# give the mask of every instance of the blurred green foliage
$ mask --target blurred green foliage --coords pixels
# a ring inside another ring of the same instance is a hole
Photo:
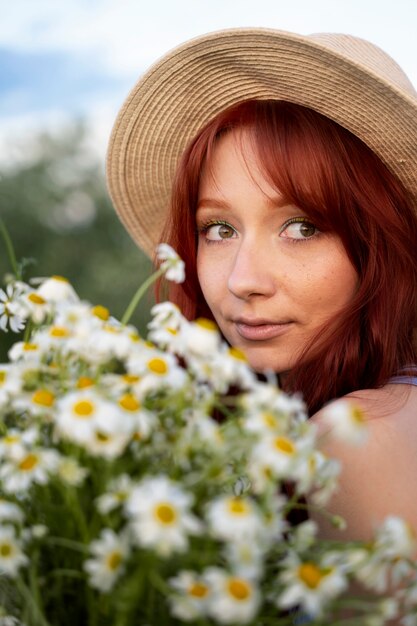
[[[33,258],[34,264],[28,266],[25,278],[47,276],[58,274],[68,278],[81,298],[108,307],[113,315],[120,318],[137,288],[153,269],[150,261],[134,244],[117,218],[106,190],[104,178],[104,164],[99,162],[88,147],[88,134],[82,122],[75,122],[56,134],[40,133],[29,145],[27,158],[17,164],[0,167],[0,215],[12,239],[18,259]],[[144,334],[152,300],[151,295],[131,320]],[[6,275],[11,269],[3,241],[0,239],[0,286],[4,285]],[[17,337],[1,333],[0,360],[4,360],[8,345]]]

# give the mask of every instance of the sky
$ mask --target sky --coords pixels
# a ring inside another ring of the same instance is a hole
[[[218,29],[245,26],[261,26],[307,34],[317,32],[344,32],[368,39],[383,48],[401,65],[417,89],[417,0],[10,0],[0,0],[1,15],[0,26],[0,162],[4,163],[27,153],[24,147],[32,135],[41,129],[55,130],[75,117],[88,118],[94,149],[104,163],[107,140],[117,112],[129,91],[143,71],[169,49],[192,37]]]

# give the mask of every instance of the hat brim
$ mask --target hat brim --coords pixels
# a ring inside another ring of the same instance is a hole
[[[137,244],[152,258],[166,218],[173,176],[179,159],[187,144],[210,119],[226,108],[244,100],[255,99],[285,100],[314,109],[338,123],[364,141],[402,182],[411,194],[412,200],[417,208],[417,100],[415,93],[400,83],[382,78],[377,62],[364,64],[352,59],[344,50],[333,50],[320,39],[267,29],[234,29],[209,34],[190,41],[170,52],[153,66],[136,84],[119,113],[110,139],[107,162],[107,178],[110,195],[121,220]]]

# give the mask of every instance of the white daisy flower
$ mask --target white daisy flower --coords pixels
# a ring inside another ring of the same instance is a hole
[[[225,546],[224,554],[231,570],[236,574],[252,580],[256,579],[260,579],[264,571],[264,559],[265,551],[261,545],[261,541],[230,541]]]
[[[29,342],[17,342],[9,349],[8,356],[11,362],[23,360],[31,363],[40,361],[43,353],[39,344],[35,341]]]
[[[202,576],[193,571],[185,570],[178,573],[176,577],[170,579],[169,583],[175,592],[169,599],[172,615],[184,621],[193,621],[206,616],[207,612],[208,603],[210,599],[210,588],[204,580]]]
[[[37,294],[48,302],[58,303],[65,302],[74,303],[79,301],[78,295],[67,279],[61,276],[55,275],[46,279],[45,279],[37,289]]]
[[[90,551],[93,557],[84,562],[84,570],[89,574],[89,581],[91,586],[105,593],[109,592],[114,586],[117,580],[121,575],[125,568],[125,563],[128,556],[130,547],[127,533],[116,534],[113,530],[107,528],[101,531],[100,538],[90,543]]]
[[[262,410],[260,411],[252,411],[246,415],[243,421],[244,428],[250,432],[253,432],[262,435],[269,433],[282,431],[287,425],[287,418],[270,410]],[[283,422],[285,418],[285,424]]]
[[[187,380],[187,374],[184,369],[179,366],[175,357],[171,354],[154,349],[148,348],[146,353],[138,355],[132,355],[128,362],[128,368],[129,374],[135,374],[141,377],[135,388],[141,397],[156,389],[163,387],[168,387],[174,389],[182,388]]]
[[[70,457],[61,457],[58,463],[56,472],[58,477],[63,481],[68,484],[74,486],[80,485],[88,474],[88,470],[80,466],[78,462],[74,458]]]
[[[329,404],[322,409],[320,418],[322,423],[330,429],[331,434],[343,441],[358,445],[364,443],[368,437],[369,433],[366,417],[363,411],[351,401],[345,400],[338,400]]]
[[[90,443],[93,447],[97,442],[97,432],[107,435],[128,434],[126,420],[124,420],[117,406],[105,400],[92,389],[88,387],[79,391],[71,392],[58,400],[55,421],[58,434],[78,444],[82,445],[88,449]]]
[[[162,302],[153,306],[151,310],[152,319],[148,324],[149,333],[148,338],[153,342],[171,351],[179,351],[181,346],[180,327],[186,322],[180,310],[176,305],[170,302]]]
[[[134,484],[131,478],[126,474],[122,474],[112,481],[110,483],[106,492],[97,498],[96,502],[97,508],[104,516],[116,508],[123,505],[131,494]]]
[[[22,394],[15,400],[13,404],[15,409],[20,410],[27,410],[33,415],[50,417],[55,403],[55,394],[50,390],[46,388],[40,388],[33,391],[29,394],[28,393]]]
[[[347,580],[345,574],[336,566],[330,566],[324,563],[317,563],[310,561],[301,561],[298,555],[292,553],[286,559],[285,568],[279,577],[285,588],[277,599],[277,607],[285,609],[299,607],[308,614],[312,616],[319,616],[329,601],[336,597],[347,588]]]
[[[20,492],[28,490],[33,483],[44,484],[48,482],[50,473],[55,471],[59,461],[59,455],[56,450],[49,449],[34,448],[30,450],[22,450],[15,454],[0,466],[0,477],[5,493],[11,493]]]
[[[229,347],[224,343],[221,348],[214,356],[212,360],[213,368],[217,375],[210,380],[221,387],[221,378],[227,386],[235,385],[243,389],[252,389],[256,382],[256,376],[250,367],[245,354],[240,350],[234,347]]]
[[[338,481],[341,470],[341,464],[338,460],[329,458],[316,449],[311,454],[309,458],[311,465],[310,469],[313,473],[313,488],[308,497],[310,502],[316,506],[321,507],[325,506],[338,487]],[[305,492],[309,489],[306,487]]]
[[[17,505],[2,498],[0,498],[0,523],[5,521],[5,520],[13,522],[22,522],[24,517],[22,509]]]
[[[34,290],[29,290],[20,297],[18,310],[22,317],[26,318],[28,317],[36,324],[42,324],[48,316],[52,314],[52,307],[50,302],[40,295]]]
[[[160,264],[160,268],[164,271],[165,277],[167,280],[179,283],[184,282],[185,278],[185,265],[179,256],[171,246],[165,243],[160,243],[156,249],[156,257]]]
[[[393,516],[388,516],[378,529],[376,536],[375,549],[381,551],[385,558],[390,558],[394,560],[401,558],[413,558],[417,549],[417,536],[414,530],[406,521],[399,517]]]
[[[377,530],[375,540],[370,548],[370,555],[358,561],[355,573],[358,579],[367,587],[375,590],[380,593],[386,592],[391,584],[397,585],[406,580],[412,574],[413,570],[411,563],[415,556],[417,544],[415,532],[405,521],[398,517],[388,516]]]
[[[125,509],[131,520],[131,526],[137,543],[145,547],[152,548],[163,557],[167,557],[173,552],[186,550],[188,546],[188,534],[199,534],[203,531],[202,524],[190,511],[193,501],[193,496],[185,491],[178,485],[163,475],[145,479],[133,488],[126,502]]]
[[[19,369],[13,365],[7,364],[0,364],[0,405],[7,403],[10,397],[16,394],[20,391],[22,384],[22,380],[20,374]]]
[[[139,336],[129,327],[122,326],[111,318],[110,320],[97,326],[96,321],[86,337],[83,331],[81,334],[78,327],[76,330],[76,335],[73,340],[68,344],[71,350],[82,357],[87,361],[94,364],[99,364],[104,363],[113,358],[124,360],[133,352],[136,346],[140,341]]]
[[[284,434],[278,434],[272,433],[269,435],[265,435],[253,448],[249,463],[250,476],[257,478],[259,473],[258,465],[263,472],[264,468],[274,476],[287,479],[297,479],[297,474],[300,470],[300,465],[304,463],[306,457],[312,448],[312,441],[310,437],[290,437]]]
[[[90,438],[86,444],[89,453],[93,456],[99,456],[108,459],[114,459],[120,456],[127,446],[130,440],[130,435],[123,432],[105,432],[99,429],[95,429],[91,434]]]
[[[118,405],[122,414],[127,422],[126,427],[127,431],[132,435],[135,440],[140,440],[140,441],[148,439],[156,423],[156,419],[154,415],[142,407],[142,404],[138,396],[130,392],[129,392],[122,395],[118,400]]]
[[[24,329],[25,325],[24,319],[19,313],[19,308],[18,299],[22,292],[12,284],[6,286],[6,290],[0,289],[0,330],[7,332],[9,327],[13,332],[17,333]]]
[[[50,354],[50,352],[56,350],[64,353],[69,351],[68,348],[68,343],[72,336],[72,330],[67,326],[55,324],[42,330],[37,331],[35,336],[36,342],[39,346],[41,352]]]
[[[185,446],[189,445],[196,447],[200,441],[203,446],[209,445],[216,451],[221,452],[224,447],[224,439],[221,433],[220,425],[213,419],[200,409],[196,408],[183,413],[183,417],[185,421],[185,425],[181,432],[182,436],[182,441]]]
[[[308,520],[299,524],[292,529],[291,537],[291,541],[295,547],[296,551],[300,554],[306,551],[317,539],[318,525],[312,520]]]
[[[241,401],[249,417],[253,414],[255,415],[267,413],[279,417],[280,427],[282,429],[287,425],[302,423],[307,420],[306,407],[299,394],[289,395],[283,392],[275,385],[268,384],[261,382],[257,382],[252,387],[249,393],[242,396]]]
[[[206,516],[212,535],[219,539],[230,541],[255,540],[256,537],[261,537],[264,526],[262,521],[262,517],[257,505],[248,498],[232,496],[220,496],[208,504]]]
[[[28,448],[32,447],[39,437],[37,428],[28,428],[24,431],[14,428],[10,428],[3,437],[0,438],[0,456],[4,458],[17,458],[24,454],[27,449]]]
[[[24,528],[22,532],[22,540],[26,543],[35,540],[43,539],[47,535],[49,531],[47,526],[42,524],[37,524],[32,526]]]
[[[188,359],[193,356],[208,358],[217,354],[221,344],[221,336],[215,322],[205,318],[199,318],[192,322],[184,322],[181,329],[181,337],[182,353],[186,354]]]
[[[218,622],[222,624],[245,624],[251,622],[255,617],[260,604],[261,597],[259,590],[256,585],[251,579],[236,575],[231,574],[219,568],[212,567],[205,570],[204,577],[211,589],[210,601],[208,608],[209,614]]]
[[[28,558],[23,553],[19,542],[16,536],[14,528],[11,526],[0,526],[0,574],[12,577],[15,577],[18,573],[19,568],[23,566],[28,562]]]

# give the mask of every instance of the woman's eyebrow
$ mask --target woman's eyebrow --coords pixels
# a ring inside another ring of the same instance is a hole
[[[230,205],[227,202],[220,199],[208,198],[203,198],[199,200],[197,205],[197,209],[211,208],[226,209],[230,209]]]
[[[231,207],[229,203],[223,200],[214,198],[203,198],[198,201],[197,210],[200,209],[210,208],[219,209],[230,209]],[[269,207],[273,209],[282,208],[288,206],[292,206],[292,203],[282,196],[281,195],[277,196],[266,196],[266,202]]]

